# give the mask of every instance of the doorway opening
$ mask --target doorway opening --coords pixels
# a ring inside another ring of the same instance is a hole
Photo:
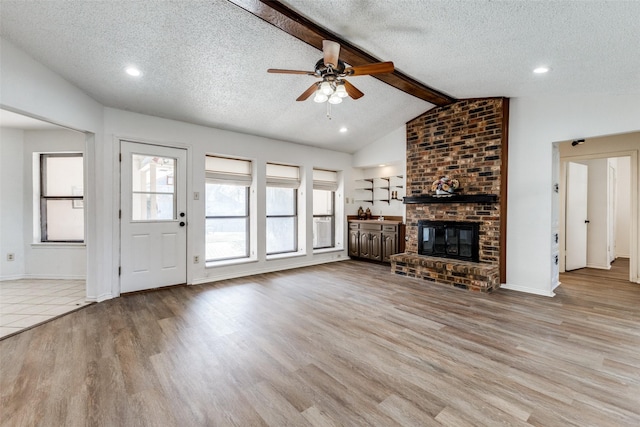
[[[627,281],[638,283],[638,199],[638,154],[640,150],[640,133],[587,139],[587,144],[574,144],[570,141],[557,143],[559,156],[559,222],[558,226],[559,242],[559,273],[587,270],[591,272],[615,270],[618,276],[622,270]]]
[[[2,202],[0,206],[1,241],[0,288],[3,294],[2,317],[0,324],[0,336],[9,336],[89,304],[88,255],[87,222],[93,220],[86,214],[88,155],[94,134],[61,126],[14,111],[0,108],[0,130],[3,134],[0,149],[0,166],[2,186]]]

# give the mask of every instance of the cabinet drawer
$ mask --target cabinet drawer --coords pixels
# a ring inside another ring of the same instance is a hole
[[[350,221],[349,225],[349,229],[351,230],[355,229],[356,231],[359,227],[359,224],[357,223],[351,223]]]
[[[371,224],[363,223],[365,224],[360,224],[360,230],[379,231],[383,230],[382,229],[382,225],[376,224]]]
[[[386,232],[396,232],[397,230],[397,225],[384,225],[382,230]]]

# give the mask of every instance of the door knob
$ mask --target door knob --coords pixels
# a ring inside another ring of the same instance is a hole
[[[183,227],[187,224],[183,221],[182,221],[179,223],[180,227]]]

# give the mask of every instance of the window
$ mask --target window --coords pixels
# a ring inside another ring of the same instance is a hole
[[[335,247],[335,192],[337,189],[337,172],[317,169],[313,169],[313,249],[331,248]]]
[[[299,167],[291,166],[267,163],[266,168],[267,181],[266,194],[266,251],[267,255],[293,252],[297,251],[298,208],[297,191],[299,184]]]
[[[177,159],[173,158],[150,156],[142,154],[132,154],[132,199],[131,220],[136,221],[170,221],[176,219],[177,201],[174,182]]]
[[[249,221],[250,217],[249,200],[249,194],[252,181],[252,161],[211,156],[206,156],[206,261],[215,261],[245,258],[249,257]]]
[[[84,215],[83,192],[83,155],[79,153],[57,153],[55,154],[40,154],[40,223],[41,229],[40,238],[41,242],[73,242],[80,243],[84,241]]]

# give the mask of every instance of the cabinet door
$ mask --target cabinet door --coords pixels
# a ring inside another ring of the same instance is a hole
[[[350,229],[349,232],[349,256],[352,257],[358,257],[360,256],[359,245],[359,231],[356,229]]]
[[[397,233],[383,233],[382,238],[382,260],[385,262],[390,262],[390,256],[398,252],[397,249]]]
[[[371,233],[370,244],[370,253],[369,258],[373,260],[380,261],[382,260],[382,244],[381,240],[382,234],[380,233]]]
[[[370,249],[371,245],[370,240],[371,233],[364,231],[359,233],[359,256],[363,258],[370,258]]]

